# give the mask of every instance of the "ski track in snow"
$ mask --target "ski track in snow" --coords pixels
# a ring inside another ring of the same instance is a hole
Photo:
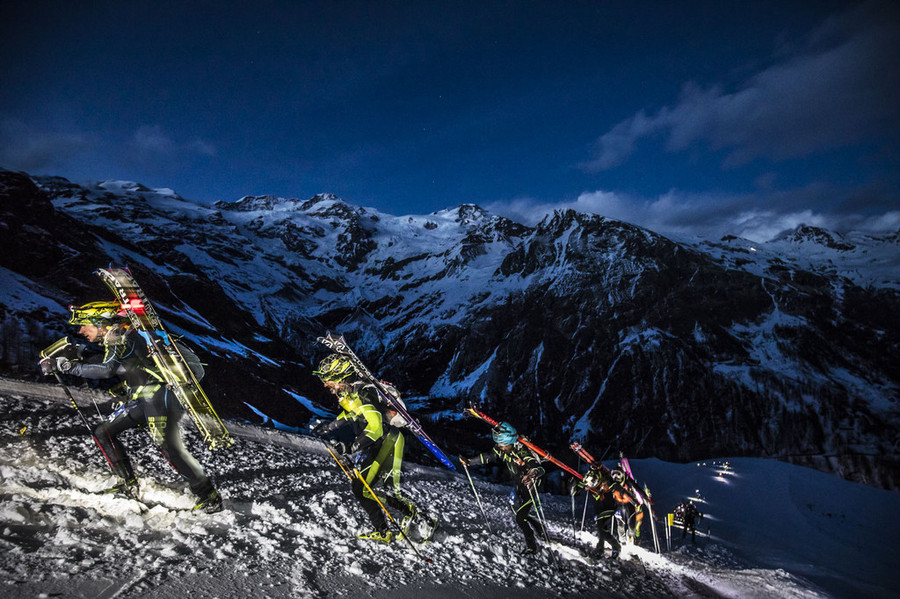
[[[434,563],[424,564],[402,541],[387,545],[357,539],[355,534],[368,528],[367,518],[351,495],[347,478],[315,439],[252,426],[232,424],[237,444],[230,451],[208,452],[187,423],[186,443],[214,477],[225,499],[226,510],[215,515],[192,513],[193,496],[141,430],[124,434],[139,476],[146,511],[135,501],[97,493],[113,484],[112,477],[74,410],[65,402],[48,398],[48,385],[33,385],[43,396],[0,391],[0,549],[0,592],[4,597],[177,598],[248,597],[498,598],[587,597],[829,597],[811,582],[782,570],[753,566],[720,543],[706,540],[696,546],[675,544],[672,551],[659,555],[628,545],[621,560],[593,560],[585,556],[597,538],[583,530],[574,541],[570,498],[541,494],[557,561],[545,547],[538,556],[518,556],[523,543],[508,506],[509,486],[475,482],[495,534],[488,533],[464,475],[408,464],[403,481],[404,491],[421,507],[439,516],[442,524],[434,541],[418,548]],[[83,410],[93,423],[100,418],[89,402]]]

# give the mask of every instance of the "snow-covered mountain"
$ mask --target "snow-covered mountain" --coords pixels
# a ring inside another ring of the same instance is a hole
[[[468,204],[427,215],[392,216],[325,194],[302,200],[255,195],[205,208],[166,190],[153,190],[127,181],[75,186],[67,180],[0,171],[4,234],[0,249],[3,368],[32,373],[36,351],[64,332],[65,304],[106,297],[92,270],[111,262],[129,265],[166,320],[201,347],[211,365],[208,381],[225,415],[299,427],[331,404],[309,373],[325,352],[314,340],[327,330],[340,332],[376,372],[402,390],[420,415],[431,414],[438,441],[452,444],[469,424],[457,422],[460,406],[474,401],[554,449],[573,439],[632,455],[684,461],[724,455],[775,456],[840,472],[845,478],[899,487],[896,447],[900,434],[900,234],[881,238],[800,228],[764,245],[729,237],[719,240],[673,240],[623,222],[569,211],[555,213],[533,227],[517,223]]]
[[[490,482],[474,470],[476,486],[493,532],[488,531],[465,476],[445,469],[411,465],[404,467],[403,490],[421,507],[439,516],[441,524],[434,541],[417,548],[431,563],[418,559],[405,543],[380,544],[355,538],[368,525],[364,513],[352,498],[346,478],[318,441],[253,425],[231,424],[237,443],[232,449],[208,453],[191,427],[185,427],[187,444],[214,476],[225,500],[225,511],[215,514],[191,513],[192,498],[169,465],[139,429],[122,435],[136,462],[144,507],[132,500],[98,493],[113,481],[81,421],[55,385],[0,380],[0,595],[10,599],[57,596],[132,599],[248,597],[329,599],[333,597],[527,599],[558,597],[644,598],[687,597],[722,598],[880,598],[896,595],[900,577],[895,561],[900,495],[770,459],[746,458],[676,465],[655,459],[631,461],[636,476],[653,491],[663,552],[627,544],[620,560],[592,559],[587,554],[597,541],[584,496],[578,496],[575,524],[570,497],[541,494],[551,542],[535,556],[519,556],[522,540],[508,507],[509,485]],[[681,539],[677,528],[666,542],[664,514],[685,497],[695,498],[704,514],[696,544]],[[90,417],[97,418],[87,393],[75,393]],[[487,434],[477,437],[482,449],[491,445]]]

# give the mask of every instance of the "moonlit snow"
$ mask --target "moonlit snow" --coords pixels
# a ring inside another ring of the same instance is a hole
[[[628,545],[620,561],[594,560],[585,556],[596,541],[591,523],[575,537],[570,497],[541,494],[553,545],[536,556],[518,556],[523,540],[508,511],[509,486],[475,480],[494,533],[488,532],[464,475],[407,463],[403,484],[408,495],[442,520],[434,542],[417,547],[432,563],[420,561],[403,541],[387,545],[357,539],[355,534],[368,528],[364,513],[351,496],[347,479],[316,439],[246,424],[229,423],[237,442],[230,451],[207,452],[189,422],[185,424],[187,444],[214,476],[225,498],[225,511],[214,515],[191,513],[193,498],[143,431],[125,433],[141,482],[144,507],[134,501],[97,493],[113,482],[84,426],[57,386],[0,380],[0,547],[0,594],[4,597],[176,598],[239,597],[372,597],[376,598],[505,597],[887,597],[900,588],[896,558],[900,496],[780,462],[748,458],[681,464],[632,459],[635,475],[652,490],[659,514],[662,555]],[[682,542],[677,529],[669,552],[661,517],[685,497],[695,497],[706,516],[700,521],[697,545]],[[100,419],[86,392],[79,393],[79,403],[92,423]],[[584,497],[577,497],[577,521],[581,519]],[[575,456],[557,456],[573,465]]]

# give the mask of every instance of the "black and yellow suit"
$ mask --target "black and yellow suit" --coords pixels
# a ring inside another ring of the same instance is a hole
[[[152,438],[178,473],[189,482],[191,491],[202,498],[209,496],[215,488],[203,468],[185,447],[179,424],[184,412],[174,393],[168,389],[161,374],[150,356],[148,347],[137,331],[129,328],[124,335],[106,338],[103,343],[104,355],[99,363],[75,363],[67,374],[90,379],[109,379],[118,376],[126,382],[129,400],[95,430],[95,436],[114,473],[126,481],[134,480],[135,474],[125,448],[118,436],[124,431],[144,425]]]

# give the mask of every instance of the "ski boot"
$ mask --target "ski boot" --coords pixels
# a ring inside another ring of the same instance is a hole
[[[213,489],[210,493],[200,499],[192,509],[193,512],[202,511],[209,514],[215,513],[221,511],[223,508],[222,498],[220,494],[217,490]]]
[[[411,507],[409,513],[405,516],[401,522],[400,527],[404,535],[408,535],[409,531],[412,526],[415,519],[417,515],[417,510],[415,507]]]
[[[122,479],[114,486],[107,490],[103,491],[103,494],[113,494],[120,497],[135,500],[139,500],[139,484],[136,478],[134,477],[126,480]]]
[[[393,533],[390,530],[380,531],[377,530],[372,532],[358,535],[359,539],[367,540],[371,540],[383,542],[387,544],[391,543],[393,537]]]

